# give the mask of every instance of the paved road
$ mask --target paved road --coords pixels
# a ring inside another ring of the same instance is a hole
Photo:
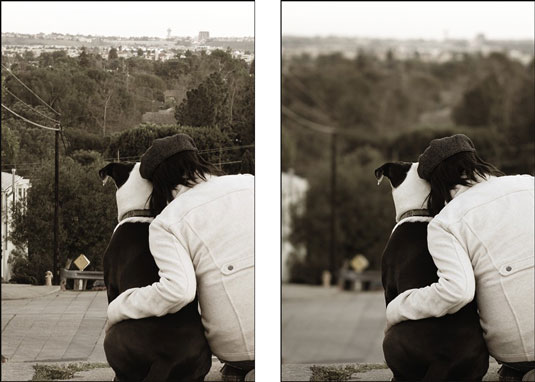
[[[386,324],[384,299],[382,291],[366,292],[346,292],[331,288],[284,284],[282,295],[282,355],[283,363],[293,364],[304,363],[341,363],[345,362],[372,363],[384,363],[382,348],[383,331]]]
[[[105,362],[106,360],[102,344],[104,339],[104,327],[106,319],[107,299],[105,291],[58,291],[41,297],[12,300],[2,300],[2,312],[1,316],[2,332],[2,355],[8,358],[10,362],[24,362],[39,361],[43,362],[74,361]]]

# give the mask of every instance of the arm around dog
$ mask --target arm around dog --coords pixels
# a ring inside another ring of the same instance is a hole
[[[415,320],[433,317],[439,317],[456,312],[473,300],[475,293],[475,279],[470,259],[462,245],[452,233],[435,218],[428,226],[428,247],[437,269],[439,280],[431,285],[423,288],[407,290],[396,297],[387,307],[387,328],[405,320]]]
[[[108,308],[108,319],[111,325],[126,319],[136,319],[154,316],[161,316],[178,311],[190,302],[194,300],[196,291],[196,281],[194,269],[189,254],[177,237],[171,232],[167,228],[159,219],[155,219],[149,228],[150,244],[151,251],[159,270],[160,281],[146,287],[126,290],[111,303]]]

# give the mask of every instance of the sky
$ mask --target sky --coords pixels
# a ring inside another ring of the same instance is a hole
[[[404,39],[408,38],[441,39],[445,37],[470,39],[482,32],[488,39],[534,39],[534,1],[516,2],[377,2],[283,2],[282,21],[283,35],[310,36],[326,36],[330,35]]]
[[[222,2],[162,2],[107,2],[58,2],[2,1],[1,10],[2,32],[10,32],[31,34],[56,32],[73,34],[132,37],[136,36],[167,37],[167,28],[171,29],[171,36],[197,36],[199,31],[209,31],[212,37],[254,37],[254,1],[240,2],[236,1]]]

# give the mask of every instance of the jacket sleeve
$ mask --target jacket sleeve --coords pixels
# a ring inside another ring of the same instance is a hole
[[[107,308],[109,326],[126,319],[136,319],[154,316],[161,316],[179,311],[183,307],[194,300],[196,291],[196,282],[194,269],[189,254],[177,237],[159,220],[155,219],[149,228],[149,243],[152,254],[159,269],[160,280],[147,287],[128,289],[118,296]]]
[[[387,307],[387,328],[405,320],[416,320],[431,317],[439,317],[456,312],[473,300],[475,292],[475,279],[472,266],[468,255],[456,237],[445,227],[435,219],[428,225],[428,247],[437,269],[439,281],[423,288],[407,290],[396,297]]]

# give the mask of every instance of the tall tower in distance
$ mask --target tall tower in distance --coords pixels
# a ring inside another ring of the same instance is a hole
[[[209,33],[209,31],[200,31],[198,35],[198,41],[205,41],[209,39],[210,38]]]
[[[171,37],[171,30],[172,32],[171,28],[168,28],[167,31],[167,39],[169,40]]]

